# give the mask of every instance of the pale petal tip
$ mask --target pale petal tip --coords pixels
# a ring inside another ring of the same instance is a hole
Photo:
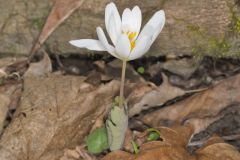
[[[102,30],[100,29],[102,28],[98,26],[97,28],[96,26],[96,31]]]
[[[74,45],[74,41],[76,40],[72,40],[68,42],[72,45]]]
[[[165,17],[165,13],[164,10],[160,10],[156,12],[156,13],[161,15]]]
[[[137,5],[135,5],[132,10],[137,10],[141,11],[140,7]]]
[[[107,8],[112,7],[110,8],[115,7],[116,7],[115,3],[113,2],[111,2],[107,4],[106,7]]]

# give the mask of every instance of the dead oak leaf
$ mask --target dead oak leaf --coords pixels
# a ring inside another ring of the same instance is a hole
[[[164,160],[217,160],[215,159],[224,160],[238,160],[240,157],[240,153],[232,146],[226,143],[224,143],[218,140],[211,140],[208,145],[198,150],[194,155],[189,153],[186,149],[186,140],[190,138],[190,134],[192,131],[191,127],[185,126],[176,126],[172,128],[160,127],[161,136],[163,137],[163,141],[156,141],[148,142],[140,146],[140,150],[139,154],[131,154],[126,152],[120,151],[111,152],[102,159],[100,160],[116,160],[114,159],[123,160]],[[185,141],[181,141],[182,138]]]
[[[61,23],[65,21],[74,11],[80,7],[85,0],[55,0],[52,8],[50,13],[49,14],[44,26],[39,36],[37,41],[33,47],[30,54],[30,60],[34,54],[47,39]]]
[[[163,76],[163,83],[158,87],[152,84],[153,85],[149,85],[141,87],[136,87],[134,91],[129,95],[128,99],[130,108],[129,109],[129,116],[131,117],[135,115],[140,113],[141,111],[150,109],[151,108],[165,104],[168,101],[180,96],[184,95],[187,92],[177,87],[171,85],[168,80],[167,75],[166,77],[163,73],[162,78]]]
[[[223,81],[209,89],[202,92],[194,95],[187,99],[178,103],[172,104],[174,105],[167,106],[156,111],[145,114],[142,118],[143,122],[147,124],[151,124],[153,126],[159,126],[164,124],[167,122],[173,125],[175,122],[186,123],[191,124],[194,128],[194,133],[199,132],[221,117],[221,112],[228,107],[233,105],[240,104],[240,74],[230,78]]]
[[[25,73],[24,76],[27,77],[32,76],[41,77],[46,75],[52,72],[52,64],[50,59],[47,53],[44,53],[43,55],[43,59],[41,61],[34,63],[30,63],[30,65],[28,69]]]

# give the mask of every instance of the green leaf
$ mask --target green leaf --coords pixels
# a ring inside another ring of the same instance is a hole
[[[150,132],[147,138],[147,141],[155,141],[160,138],[159,134],[155,132],[151,132],[151,134]]]
[[[135,155],[136,154],[140,153],[139,152],[139,146],[133,141],[131,141]]]
[[[86,143],[88,151],[93,154],[98,154],[109,148],[107,135],[107,131],[105,127],[101,127],[103,128],[99,128],[95,129],[92,133],[90,133],[86,139]]]
[[[144,67],[138,67],[137,72],[141,74],[144,74],[145,72],[145,71]]]
[[[149,134],[147,138],[147,141],[154,141],[160,138],[160,134],[159,130],[158,130],[154,128],[150,128],[146,130],[150,133]]]
[[[114,106],[111,110],[109,114],[108,118],[106,122],[107,131],[108,135],[108,140],[111,152],[112,151],[117,150],[122,148],[123,142],[124,144],[125,135],[128,125],[128,116],[126,110],[126,105],[123,106],[125,107],[119,108],[118,106]]]

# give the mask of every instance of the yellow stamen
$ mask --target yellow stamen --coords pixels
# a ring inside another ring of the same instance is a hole
[[[131,47],[131,52],[135,46],[135,41],[130,41]]]
[[[131,48],[131,52],[135,46],[135,39],[134,38],[136,37],[137,33],[135,32],[129,32],[131,31],[123,32],[122,30],[122,33],[128,35],[128,38],[130,42]]]
[[[128,35],[129,40],[132,41],[136,35],[136,32],[130,32]]]

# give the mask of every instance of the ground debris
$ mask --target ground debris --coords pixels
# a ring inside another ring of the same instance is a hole
[[[62,148],[74,146],[84,141],[84,138],[91,129],[91,127],[99,115],[105,111],[106,107],[110,107],[112,100],[117,93],[119,88],[119,84],[117,81],[113,81],[105,85],[96,86],[83,82],[86,78],[82,77],[53,75],[49,75],[49,77],[42,78],[40,77],[29,77],[24,79],[24,90],[20,105],[15,113],[12,121],[3,133],[0,143],[0,160],[24,160],[28,159],[41,160],[53,159],[63,154]]]
[[[175,123],[186,124],[190,124],[194,126],[194,133],[197,133],[205,129],[211,124],[221,118],[226,114],[232,112],[230,109],[227,113],[223,111],[230,107],[239,106],[240,102],[239,100],[240,98],[239,90],[240,82],[240,75],[236,75],[227,79],[212,87],[200,93],[194,95],[180,102],[154,111],[144,115],[141,119],[145,123],[153,126],[166,125],[170,125]]]
[[[161,159],[168,160],[213,160],[217,159],[224,160],[228,159],[231,160],[237,160],[240,158],[240,154],[237,149],[230,145],[221,141],[213,141],[209,142],[206,146],[198,150],[197,150],[196,154],[192,155],[186,150],[186,146],[189,139],[193,130],[188,126],[176,126],[171,128],[163,127],[158,128],[161,134],[162,141],[154,141],[145,143],[140,146],[140,152],[137,154],[131,154],[126,152],[120,151],[116,151],[110,153],[100,160],[111,160],[115,159],[122,160],[150,160],[148,159],[155,160],[163,160]]]

